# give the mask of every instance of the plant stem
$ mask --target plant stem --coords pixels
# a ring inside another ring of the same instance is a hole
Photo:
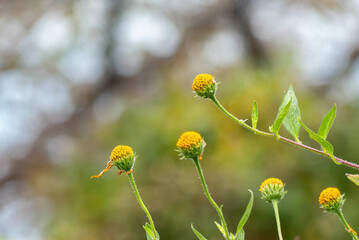
[[[154,223],[150,214],[148,210],[144,204],[142,200],[136,185],[134,179],[132,171],[131,173],[127,174],[129,178],[131,184],[137,198],[139,203],[146,214],[147,216],[153,231],[155,237],[157,238],[157,234]]]
[[[230,113],[223,107],[215,96],[212,96],[214,97],[210,99],[216,104],[218,108],[233,120],[240,125],[245,128],[251,131],[256,134],[266,136],[275,136],[271,133],[269,133],[261,131],[257,129],[253,128],[246,124],[244,120],[240,119],[237,118]]]
[[[278,207],[278,202],[277,200],[273,200],[272,202],[275,214],[277,226],[278,234],[280,240],[283,240],[281,229],[279,214]]]
[[[243,127],[247,129],[256,134],[264,136],[272,137],[281,141],[283,141],[296,146],[310,151],[321,155],[327,157],[331,159],[331,156],[323,151],[319,150],[303,144],[301,142],[297,142],[278,135],[278,138],[275,134],[262,131],[259,130],[252,127],[245,123],[245,121],[237,118],[230,113],[223,107],[215,96],[211,97],[213,98],[210,98],[222,112],[223,112],[234,121]],[[342,159],[334,156],[334,157],[338,163],[339,161],[339,163],[355,169],[359,171],[359,165]]]
[[[204,190],[207,197],[210,202],[216,210],[220,218],[223,225],[224,231],[225,229],[226,239],[229,240],[230,240],[229,235],[228,228],[224,218],[223,214],[221,210],[213,199],[210,194],[206,183],[205,180],[202,169],[201,168],[198,157],[197,158],[193,160],[195,164],[199,174]]]
[[[336,211],[337,214],[344,225],[346,230],[347,231],[348,231],[350,235],[351,235],[354,240],[359,240],[359,239],[356,233],[349,225],[345,219],[343,214],[341,210],[342,209],[340,209]]]

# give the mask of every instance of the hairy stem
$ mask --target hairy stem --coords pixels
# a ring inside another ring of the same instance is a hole
[[[136,185],[134,179],[132,172],[128,174],[129,179],[132,187],[134,191],[139,203],[146,214],[147,216],[153,231],[155,238],[157,238],[157,234],[154,223],[150,214],[148,210],[144,204],[142,200]]]
[[[279,214],[278,207],[278,202],[277,200],[273,200],[272,202],[275,214],[276,221],[277,225],[278,235],[280,240],[283,240],[281,229]]]
[[[344,216],[341,210],[340,209],[336,211],[337,214],[344,225],[346,230],[351,235],[354,240],[359,240],[359,239],[356,232],[351,228],[344,217]]]
[[[216,210],[221,220],[223,227],[225,231],[226,237],[227,240],[230,240],[228,228],[224,218],[223,214],[221,210],[213,199],[210,194],[206,183],[205,180],[202,169],[201,168],[198,157],[197,158],[193,160],[195,164],[199,174],[204,190],[207,197],[210,202]]]
[[[323,151],[311,147],[303,144],[301,142],[297,142],[281,136],[280,135],[276,136],[275,134],[258,130],[245,123],[245,121],[237,118],[230,113],[223,107],[215,96],[211,97],[213,98],[210,98],[216,105],[219,109],[234,121],[243,127],[247,129],[256,134],[264,136],[272,137],[284,142],[285,142],[310,151],[318,154],[322,155],[331,159],[331,156]],[[342,159],[334,156],[337,162],[346,166],[359,170],[359,165]]]

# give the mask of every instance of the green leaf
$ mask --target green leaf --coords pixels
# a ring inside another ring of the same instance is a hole
[[[152,226],[148,223],[146,223],[144,227],[143,225],[144,230],[145,228],[147,240],[160,240],[160,237],[157,231],[156,230],[157,239],[155,236],[153,232]]]
[[[220,208],[220,212],[222,213],[223,216],[223,209],[222,211],[223,205],[224,204],[220,205],[219,210]],[[222,226],[223,224],[222,219],[221,221]]]
[[[217,227],[224,237],[226,238],[226,234],[224,228],[221,226],[223,225],[221,225],[215,221],[214,221]]]
[[[239,233],[236,239],[234,240],[244,240],[245,239],[244,236],[245,238],[245,233],[243,229],[244,228],[242,228]]]
[[[302,122],[300,118],[298,119],[303,128],[308,132],[310,138],[314,140],[320,144],[321,145],[324,152],[324,153],[328,154],[331,158],[336,164],[340,165],[340,163],[335,159],[333,154],[334,150],[332,145],[326,140],[310,129]]]
[[[193,231],[198,238],[200,240],[207,240],[205,237],[194,228],[193,224],[191,224],[191,227]]]
[[[252,209],[253,205],[253,201],[254,197],[253,198],[253,193],[250,189],[249,191],[251,195],[249,202],[243,215],[237,227],[236,235],[237,237],[240,233],[240,232],[245,224],[247,220],[248,219]]]
[[[278,132],[282,123],[284,119],[288,113],[290,105],[291,105],[292,99],[288,100],[290,101],[284,105],[284,104],[285,98],[284,98],[282,102],[281,107],[280,107],[278,111],[277,116],[272,126],[269,128],[271,132],[275,134],[278,139],[279,137]],[[283,108],[282,105],[283,105],[285,106]]]
[[[285,107],[286,104],[291,101],[291,103],[287,114],[283,121],[283,125],[294,138],[295,138],[296,142],[300,142],[299,140],[299,136],[300,124],[298,120],[300,116],[300,112],[297,99],[294,92],[293,87],[291,84],[284,98],[280,107],[280,109]]]
[[[326,138],[333,123],[336,115],[336,104],[334,104],[333,108],[326,114],[322,121],[318,131],[318,135],[324,139],[326,139]]]
[[[256,101],[254,101],[254,103],[251,116],[252,120],[252,126],[255,130],[256,129],[258,120],[258,109]]]
[[[145,228],[147,240],[156,240],[156,239],[152,230],[152,228],[147,222],[144,227],[143,225],[144,230]]]
[[[346,175],[349,180],[350,180],[355,184],[359,186],[359,174],[349,174],[347,173]]]

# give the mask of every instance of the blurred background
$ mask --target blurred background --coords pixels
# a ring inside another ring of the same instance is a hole
[[[147,220],[132,192],[127,177],[112,169],[100,179],[90,180],[90,176],[99,173],[105,166],[111,151],[117,144],[131,145],[138,155],[134,173],[142,198],[150,210],[162,239],[196,239],[190,228],[191,223],[210,240],[222,239],[213,222],[219,221],[216,213],[205,197],[193,163],[186,160],[180,161],[175,150],[176,141],[182,132],[189,130],[200,131],[207,143],[202,164],[213,197],[223,208],[231,230],[235,228],[250,198],[249,189],[255,192],[254,209],[245,227],[246,239],[278,239],[272,206],[260,199],[259,185],[267,177],[278,177],[284,181],[289,192],[279,206],[284,239],[350,239],[336,215],[323,213],[318,204],[319,192],[330,185],[346,193],[347,200],[343,210],[353,228],[359,231],[358,187],[346,179],[345,173],[357,173],[352,169],[335,165],[331,160],[271,139],[254,135],[237,125],[219,111],[211,101],[194,98],[191,88],[193,78],[200,73],[211,73],[220,83],[217,96],[225,107],[240,118],[250,118],[253,101],[257,101],[259,109],[259,128],[266,131],[274,121],[281,99],[291,83],[295,88],[304,122],[314,130],[318,128],[322,118],[336,102],[338,106],[337,117],[328,139],[334,146],[336,156],[358,163],[359,147],[359,3],[355,0],[181,0],[28,0],[1,0],[0,8],[0,238],[8,240],[43,240],[111,239],[126,240],[146,239],[142,226]],[[319,148],[302,129],[301,140],[308,145]],[[281,129],[282,136],[289,136],[285,129]]]

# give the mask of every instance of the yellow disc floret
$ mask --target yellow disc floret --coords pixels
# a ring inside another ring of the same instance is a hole
[[[119,145],[115,147],[111,153],[110,158],[111,161],[114,161],[123,159],[129,157],[133,157],[134,155],[132,148],[126,145]]]
[[[201,91],[205,89],[205,87],[209,87],[210,85],[214,83],[214,77],[212,75],[208,74],[200,74],[195,77],[195,78],[192,85],[192,89],[195,91]]]
[[[262,192],[265,188],[271,185],[276,185],[280,187],[283,187],[284,185],[282,181],[280,179],[276,178],[269,178],[262,182],[262,183],[259,190]]]
[[[194,147],[199,145],[202,142],[202,138],[200,134],[196,132],[192,131],[187,131],[182,134],[178,140],[176,145],[179,149],[184,150],[188,150]]]
[[[341,195],[340,191],[337,188],[329,187],[325,189],[324,189],[321,193],[319,197],[319,202],[323,207],[328,205],[337,203]]]

